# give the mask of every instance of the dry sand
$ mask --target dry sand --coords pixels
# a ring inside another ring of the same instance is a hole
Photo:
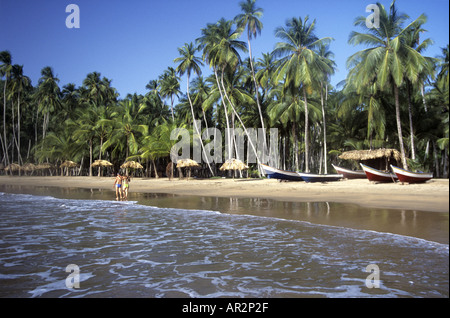
[[[449,212],[449,179],[434,179],[424,184],[405,185],[389,183],[385,184],[373,183],[363,179],[355,180],[346,180],[337,182],[308,184],[304,182],[282,182],[272,179],[210,179],[200,180],[196,179],[184,180],[174,179],[170,181],[166,178],[155,179],[133,178],[130,184],[130,192],[159,193],[165,193],[182,195],[232,197],[255,197],[272,199],[284,201],[305,202],[330,202],[355,203],[363,206],[436,212]],[[0,184],[7,185],[13,185],[70,187],[96,189],[111,189],[111,197],[114,197],[113,188],[114,177],[46,177],[26,176],[20,177],[0,176]]]

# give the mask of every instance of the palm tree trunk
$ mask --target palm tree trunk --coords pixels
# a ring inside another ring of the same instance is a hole
[[[307,97],[306,86],[303,87],[303,88],[305,107],[305,172],[309,172],[309,121],[308,106]]]
[[[249,54],[250,60],[250,64],[253,81],[255,85],[256,96],[256,100],[259,113],[262,127],[264,134],[263,133],[264,141],[264,147],[267,147],[266,133],[265,130],[264,121],[262,113],[262,111],[259,99],[259,86],[257,83],[254,70],[252,58],[252,52],[250,38],[250,30],[248,27],[247,31],[248,39]]]
[[[408,169],[406,159],[402,133],[401,121],[400,114],[399,94],[397,85],[394,83],[393,85],[395,102],[396,112],[396,116],[398,135],[400,148],[401,156],[403,167],[403,169]]]
[[[191,109],[191,111],[193,119],[194,126],[199,138],[201,145],[202,150],[205,157],[206,159],[207,157],[204,145],[202,139],[202,137],[199,131],[197,123],[195,117],[193,106],[190,96],[189,90],[189,86],[190,78],[189,73],[187,73],[187,94]],[[214,174],[210,165],[209,160],[207,160],[207,165],[213,177],[214,175]]]
[[[321,81],[321,93],[320,91],[321,97],[322,114],[323,120],[323,130],[324,140],[323,151],[324,169],[324,173],[327,174],[327,145],[326,126],[326,121],[325,110],[323,92],[323,84]],[[327,88],[327,83],[326,86]]]
[[[414,160],[415,160],[416,157],[415,152],[414,133],[413,123],[412,112],[411,90],[411,85],[409,81],[407,79],[407,91],[408,105],[409,121],[410,131],[410,135],[411,159]]]
[[[8,77],[5,77],[4,88],[4,93],[3,91],[4,99],[3,118],[3,138],[5,145],[5,151],[6,161],[6,165],[10,165],[8,153],[7,139],[6,136],[6,89]],[[12,175],[12,172],[10,168],[9,171],[11,175]],[[5,168],[5,172],[7,171]]]
[[[223,76],[222,78],[222,84],[224,91],[226,97],[235,115],[238,119],[244,130],[244,131],[248,138],[248,140],[254,152],[259,166],[260,160],[258,154],[254,145],[251,139],[245,126],[240,117],[236,111],[234,106],[230,99],[229,98],[227,93],[226,92],[223,81]],[[260,175],[260,172],[258,168],[258,172]]]
[[[230,131],[229,121],[228,117],[227,110],[224,97],[223,96],[222,90],[221,90],[219,81],[216,68],[214,66],[214,70],[216,81],[219,91],[224,109],[226,119],[227,133],[227,137],[228,143],[230,146],[231,148]],[[231,159],[231,153],[229,153],[229,158],[227,159]],[[222,77],[223,79],[223,75],[222,73]]]

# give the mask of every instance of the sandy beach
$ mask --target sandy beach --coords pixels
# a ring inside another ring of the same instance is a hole
[[[449,212],[449,179],[434,179],[424,184],[390,184],[372,183],[364,179],[354,180],[346,180],[337,182],[308,184],[304,182],[279,182],[273,179],[212,179],[200,180],[196,179],[184,180],[174,179],[170,181],[166,178],[155,179],[139,178],[132,178],[130,185],[130,192],[155,193],[164,193],[181,195],[217,197],[264,198],[293,202],[329,202],[354,203],[362,206],[383,208],[437,212]],[[11,185],[68,187],[111,190],[111,196],[114,197],[113,188],[114,179],[110,177],[61,177],[57,176],[47,177],[28,176],[18,177],[0,176],[0,184]]]

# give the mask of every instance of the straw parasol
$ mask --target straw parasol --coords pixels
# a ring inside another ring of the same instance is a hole
[[[141,169],[144,167],[141,164],[135,161],[130,161],[126,162],[120,166],[120,168],[124,169],[126,168]]]
[[[225,161],[225,162],[220,168],[221,171],[228,170],[245,170],[249,168],[247,165],[240,160],[239,159],[235,159],[233,158],[234,159],[229,159]]]
[[[29,172],[27,171],[32,171],[36,169],[36,165],[32,163],[26,163],[26,164],[22,166],[22,170],[26,171]]]
[[[12,163],[8,165],[4,168],[6,170],[17,171],[22,168],[19,166],[21,165],[14,163]]]
[[[40,170],[47,169],[51,169],[55,167],[52,164],[48,163],[42,163],[40,164],[39,164],[34,168]]]
[[[176,162],[177,168],[182,168],[184,167],[189,168],[189,174],[187,178],[188,181],[191,173],[191,168],[194,167],[200,167],[200,165],[195,161],[191,159],[187,158],[185,159],[181,159]]]
[[[68,160],[64,162],[60,165],[60,168],[73,168],[78,166],[78,164],[72,161]]]
[[[97,160],[90,166],[95,167],[102,167],[107,166],[105,167],[112,166],[114,165],[108,161],[104,160]]]
[[[187,167],[200,167],[200,165],[195,161],[191,159],[187,158],[188,159],[182,159],[178,160],[176,164],[178,168]]]

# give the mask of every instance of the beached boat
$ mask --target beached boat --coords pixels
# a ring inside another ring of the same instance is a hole
[[[261,166],[263,169],[268,178],[281,180],[292,181],[303,181],[303,180],[296,172],[288,171],[283,170],[271,167],[267,165],[261,164]]]
[[[391,168],[398,178],[399,181],[403,183],[423,183],[433,178],[433,174],[431,173],[418,172],[414,172],[407,170],[391,165]]]
[[[342,179],[344,175],[340,174],[322,174],[302,173],[298,173],[298,174],[304,181],[309,183],[316,182],[327,182],[338,181]]]
[[[362,170],[356,170],[358,171],[346,169],[338,166],[332,165],[337,172],[338,174],[342,174],[344,178],[349,179],[366,179],[366,175],[364,171]]]
[[[393,182],[397,181],[397,177],[394,173],[381,171],[365,165],[360,163],[360,164],[364,171],[369,181],[380,182]]]

